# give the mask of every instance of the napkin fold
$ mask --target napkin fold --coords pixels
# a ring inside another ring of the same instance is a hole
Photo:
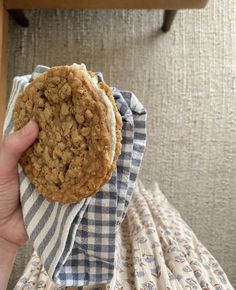
[[[36,190],[19,165],[20,188],[24,222],[28,235],[50,278],[60,285],[71,286],[77,286],[90,285],[98,283],[106,283],[110,281],[113,275],[114,265],[115,239],[117,230],[124,217],[132,195],[146,144],[146,111],[134,93],[113,88],[113,94],[118,109],[122,117],[123,122],[122,133],[122,152],[117,162],[117,166],[109,182],[103,186],[97,194],[76,204],[62,204],[58,202],[49,202]],[[44,66],[37,66],[32,75],[19,76],[14,78],[4,126],[5,137],[13,131],[12,113],[17,97],[33,79],[49,69]],[[102,73],[97,73],[99,81],[103,81]]]

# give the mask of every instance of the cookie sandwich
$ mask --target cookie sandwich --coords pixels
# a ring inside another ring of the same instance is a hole
[[[38,138],[30,148],[25,152],[20,160],[20,164],[27,176],[35,187],[47,200],[65,203],[75,203],[96,193],[104,184],[108,182],[116,166],[116,162],[121,151],[121,137],[122,121],[114,100],[111,89],[107,84],[98,81],[97,77],[93,72],[87,71],[86,65],[75,65],[53,67],[33,80],[18,97],[13,112],[14,130],[20,130],[26,123],[32,119],[36,121],[39,127],[39,133]]]

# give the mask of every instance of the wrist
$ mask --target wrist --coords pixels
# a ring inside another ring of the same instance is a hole
[[[6,289],[7,287],[8,282],[12,269],[15,259],[16,254],[18,249],[20,247],[0,237],[0,281],[1,289]]]
[[[19,245],[17,245],[8,241],[5,239],[1,237],[0,238],[0,254],[3,255],[4,253],[8,256],[15,256],[17,252],[19,249]]]

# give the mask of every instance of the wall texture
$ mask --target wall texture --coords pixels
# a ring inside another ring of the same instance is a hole
[[[158,181],[161,189],[169,199],[180,211],[183,217],[194,230],[197,235],[223,266],[232,283],[236,286],[236,233],[235,229],[236,219],[236,43],[236,2],[211,0],[207,8],[199,11],[180,11],[174,23],[172,31],[165,35],[158,32],[162,19],[162,12],[157,10],[89,10],[63,10],[25,11],[31,23],[28,29],[19,28],[11,19],[10,23],[9,56],[9,89],[14,75],[30,73],[36,64],[55,65],[85,62],[90,69],[103,72],[106,80],[109,84],[121,88],[134,91],[144,103],[149,113],[148,126],[148,144],[140,177],[148,187],[154,181]],[[22,271],[31,247],[27,245],[18,256],[9,287],[11,289]]]

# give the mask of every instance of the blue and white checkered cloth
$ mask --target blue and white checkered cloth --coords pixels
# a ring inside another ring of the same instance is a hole
[[[103,186],[97,194],[84,200],[77,204],[63,204],[56,202],[50,202],[43,198],[30,182],[19,165],[21,200],[25,225],[27,232],[34,247],[51,279],[60,285],[73,286],[81,286],[109,282],[113,275],[116,231],[124,217],[133,192],[146,142],[146,110],[133,93],[113,88],[113,94],[123,121],[122,136],[122,152],[117,163],[117,167],[108,183]],[[12,91],[10,96],[4,128],[5,136],[13,131],[12,113],[17,97],[33,79],[49,68],[44,66],[37,66],[33,74],[14,78]],[[99,80],[103,80],[102,73],[97,73]]]

